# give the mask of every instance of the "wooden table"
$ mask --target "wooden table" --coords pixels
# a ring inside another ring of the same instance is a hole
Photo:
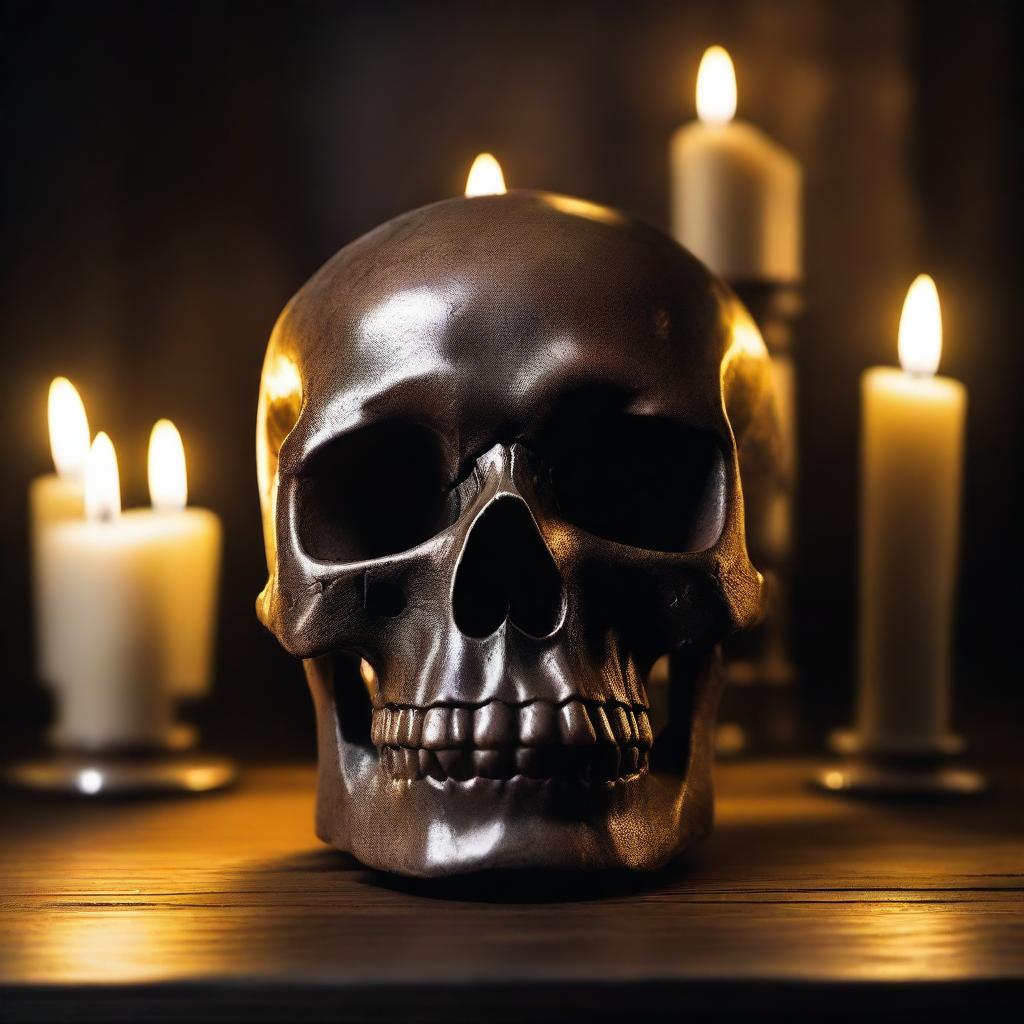
[[[921,806],[876,805],[827,797],[806,789],[809,761],[728,764],[719,769],[719,822],[714,836],[694,861],[637,889],[605,883],[591,890],[570,879],[493,880],[488,888],[395,883],[319,846],[311,830],[313,773],[308,767],[250,769],[238,789],[218,796],[142,803],[83,803],[4,795],[0,803],[0,1019],[141,1020],[400,1018],[439,1019],[691,1017],[725,1007],[762,1020],[774,1013],[820,1019],[824,1009],[912,1014],[924,1007],[953,1012],[1024,1008],[1024,795],[1019,772],[1006,772],[993,795],[976,803]]]

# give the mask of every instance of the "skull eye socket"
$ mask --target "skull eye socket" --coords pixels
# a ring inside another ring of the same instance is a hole
[[[615,413],[607,416],[584,419],[546,439],[544,454],[550,468],[550,476],[559,515],[597,537],[649,550],[680,553],[704,550],[715,543],[725,524],[725,466],[720,444],[714,435],[670,419]]]
[[[320,561],[345,562],[379,558],[407,550],[431,538],[457,517],[457,493],[448,488],[449,477],[439,441],[428,429],[403,421],[384,421],[344,434],[321,447],[308,458],[298,475],[298,525],[300,542],[307,553]]]

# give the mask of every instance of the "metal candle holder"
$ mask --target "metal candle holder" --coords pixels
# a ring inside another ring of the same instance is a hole
[[[826,767],[813,778],[814,784],[827,792],[876,797],[912,798],[917,797],[965,797],[979,795],[988,789],[988,781],[984,774],[954,761],[967,749],[964,739],[951,733],[932,741],[893,743],[866,743],[860,731],[852,729],[834,731],[829,737],[828,744],[831,750],[844,758],[842,762]]]
[[[199,733],[192,725],[174,722],[168,729],[162,741],[136,746],[100,746],[89,748],[71,745],[61,739],[59,728],[51,729],[46,739],[50,749],[47,754],[11,765],[4,772],[4,780],[11,785],[32,790],[94,798],[206,792],[222,789],[232,784],[237,778],[237,766],[229,758],[195,751]]]
[[[792,747],[798,738],[798,713],[795,689],[796,671],[790,655],[790,597],[793,561],[793,526],[797,468],[796,382],[793,362],[795,322],[803,310],[803,290],[798,284],[751,280],[729,282],[757,324],[772,360],[777,400],[781,455],[781,475],[762,495],[752,497],[765,507],[757,520],[767,528],[747,533],[750,553],[765,575],[768,609],[762,625],[748,633],[731,639],[725,646],[727,687],[717,741],[719,754],[769,752]]]
[[[966,392],[961,382],[936,375],[941,354],[941,315],[937,289],[931,278],[920,274],[909,288],[900,321],[898,345],[901,368],[872,367],[861,378],[860,535],[858,674],[856,730],[833,735],[832,747],[848,759],[816,777],[818,785],[830,792],[902,797],[974,795],[986,787],[982,774],[950,763],[963,749],[962,741],[948,732],[952,699],[951,642],[956,571]]]

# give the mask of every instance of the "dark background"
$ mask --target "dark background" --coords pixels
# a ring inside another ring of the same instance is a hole
[[[312,750],[311,711],[299,670],[257,625],[252,606],[264,574],[253,457],[255,402],[263,347],[278,311],[307,276],[336,249],[393,214],[461,191],[474,153],[488,148],[500,156],[510,185],[548,188],[619,206],[658,225],[667,224],[667,140],[677,124],[692,118],[694,77],[703,48],[716,41],[731,50],[739,75],[740,112],[795,152],[806,168],[807,309],[799,330],[801,461],[796,636],[808,744],[849,715],[853,683],[859,371],[896,360],[896,327],[905,290],[916,272],[928,269],[938,280],[946,328],[943,371],[966,382],[970,395],[957,681],[959,723],[1012,740],[1020,723],[1019,586],[1020,387],[1024,342],[1019,311],[1019,39],[1008,3],[774,0],[600,4],[473,1],[441,4],[213,3],[4,3],[0,27],[3,243],[0,327],[3,349],[1,520],[3,693],[0,738],[11,749],[38,736],[47,715],[46,697],[32,682],[25,503],[29,477],[49,469],[44,405],[49,379],[65,373],[82,389],[93,428],[109,430],[119,451],[126,504],[145,502],[145,447],[152,420],[167,415],[180,424],[188,453],[192,500],[224,516],[226,541],[216,692],[201,714],[211,743],[265,757]]]

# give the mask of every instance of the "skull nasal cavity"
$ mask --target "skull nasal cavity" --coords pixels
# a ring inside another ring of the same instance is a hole
[[[456,574],[453,593],[453,613],[456,625],[464,635],[480,638],[491,635],[507,620],[529,636],[540,637],[550,634],[558,624],[562,614],[563,594],[559,572],[525,504],[516,498],[498,498],[481,514],[472,527]]]

